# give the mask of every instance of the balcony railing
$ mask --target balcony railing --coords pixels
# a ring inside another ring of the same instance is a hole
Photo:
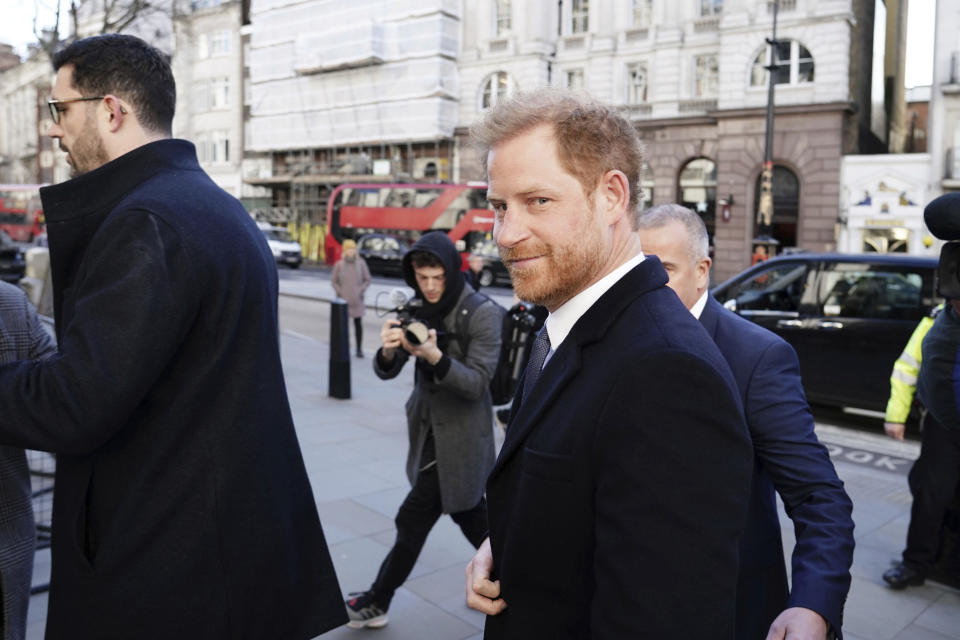
[[[691,100],[681,100],[678,104],[678,111],[682,114],[701,114],[717,109],[717,99],[693,99]]]
[[[796,9],[796,0],[779,0],[778,12],[792,11]],[[774,4],[773,0],[767,0],[767,10],[769,14],[773,13]]]
[[[652,105],[647,103],[637,103],[635,104],[629,104],[623,105],[622,110],[628,117],[636,119],[641,118],[649,118],[652,113]]]
[[[694,21],[694,32],[698,33],[718,31],[719,29],[720,16],[701,17]]]

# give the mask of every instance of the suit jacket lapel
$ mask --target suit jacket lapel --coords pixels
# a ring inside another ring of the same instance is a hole
[[[723,311],[723,307],[716,300],[712,295],[708,293],[707,301],[700,318],[701,323],[711,337],[715,342],[719,321],[720,315]]]
[[[504,442],[490,478],[494,478],[526,439],[545,411],[553,402],[580,369],[582,348],[602,338],[625,307],[649,290],[665,285],[668,279],[659,260],[654,256],[646,256],[644,261],[625,275],[597,300],[578,321],[547,363],[529,396],[525,398],[520,393],[513,401],[521,404],[514,410]],[[517,388],[522,389],[522,379]]]

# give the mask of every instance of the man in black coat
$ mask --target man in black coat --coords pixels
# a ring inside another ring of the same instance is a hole
[[[635,231],[640,195],[641,144],[631,123],[612,109],[565,92],[544,90],[497,104],[473,130],[488,171],[488,199],[495,212],[494,235],[519,297],[546,306],[550,313],[537,340],[517,397],[506,439],[487,484],[490,536],[467,567],[467,604],[488,614],[485,638],[503,638],[733,638],[738,539],[746,517],[752,454],[733,378],[714,343],[666,286],[667,276],[657,259],[643,257]]]
[[[840,638],[843,608],[851,582],[850,571],[854,547],[852,505],[823,445],[818,441],[801,382],[799,363],[793,348],[782,338],[722,307],[708,292],[710,263],[707,231],[699,215],[681,206],[667,204],[647,209],[640,219],[639,233],[644,253],[658,256],[670,277],[669,285],[713,338],[733,372],[739,388],[754,448],[755,460],[747,528],[740,542],[740,569],[737,592],[737,639],[741,640],[824,639],[830,627]],[[775,492],[779,493],[795,529],[796,543],[793,553],[792,588],[788,588]]]
[[[48,638],[148,639],[193,638],[310,639],[346,620],[292,421],[278,349],[277,278],[273,258],[263,236],[239,202],[216,186],[199,167],[192,143],[169,138],[175,100],[174,80],[165,57],[134,36],[106,35],[77,41],[55,56],[56,79],[50,104],[53,123],[48,133],[67,152],[74,179],[41,191],[49,233],[59,354],[45,360],[0,366],[0,443],[57,452]]]

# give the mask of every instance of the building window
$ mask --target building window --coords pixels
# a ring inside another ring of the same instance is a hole
[[[483,84],[481,95],[481,108],[486,109],[496,104],[500,101],[508,97],[511,93],[511,88],[508,74],[502,71],[498,71],[490,75]]]
[[[229,163],[230,159],[230,151],[229,136],[227,131],[223,130],[219,131],[207,132],[199,135],[196,143],[199,161],[204,164],[218,164]]]
[[[627,81],[626,104],[641,104],[647,101],[648,78],[647,71],[647,67],[645,63],[632,63],[627,66]]]
[[[495,0],[495,33],[496,37],[505,37],[511,34],[512,23],[511,0]]]
[[[224,56],[229,55],[230,51],[231,38],[231,34],[230,30],[220,30],[215,32],[199,34],[197,57],[201,59]]]
[[[708,158],[697,158],[684,165],[679,175],[679,184],[680,204],[696,212],[704,221],[712,248],[715,229],[715,214],[717,178],[717,171],[716,164]]]
[[[652,21],[652,0],[633,0],[632,17],[632,25],[635,27],[647,27],[651,25]]]
[[[223,77],[221,78],[215,78],[210,80],[210,101],[209,105],[210,109],[224,109],[229,107],[228,95],[229,93],[229,78]]]
[[[695,56],[695,82],[694,93],[697,98],[715,98],[718,94],[718,81],[719,77],[717,56],[713,54],[709,55]]]
[[[780,40],[775,47],[767,46],[756,55],[751,67],[750,82],[751,86],[767,86],[768,82],[767,69],[771,52],[776,53],[773,62],[775,84],[800,84],[814,82],[814,59],[808,50],[798,42],[794,40]]]
[[[722,13],[723,4],[723,0],[699,0],[699,9],[701,17],[717,16]]]
[[[571,0],[570,8],[570,33],[574,34],[585,33],[589,31],[589,0]]]
[[[573,90],[582,90],[584,87],[584,72],[582,68],[578,68],[564,71],[565,83],[566,88]]]

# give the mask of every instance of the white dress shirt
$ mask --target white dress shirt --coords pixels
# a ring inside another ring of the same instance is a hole
[[[596,302],[608,290],[627,273],[644,260],[643,252],[638,254],[586,289],[582,291],[563,304],[548,316],[545,322],[545,326],[550,340],[551,349],[545,360],[544,367],[553,354],[570,332],[576,323]]]

